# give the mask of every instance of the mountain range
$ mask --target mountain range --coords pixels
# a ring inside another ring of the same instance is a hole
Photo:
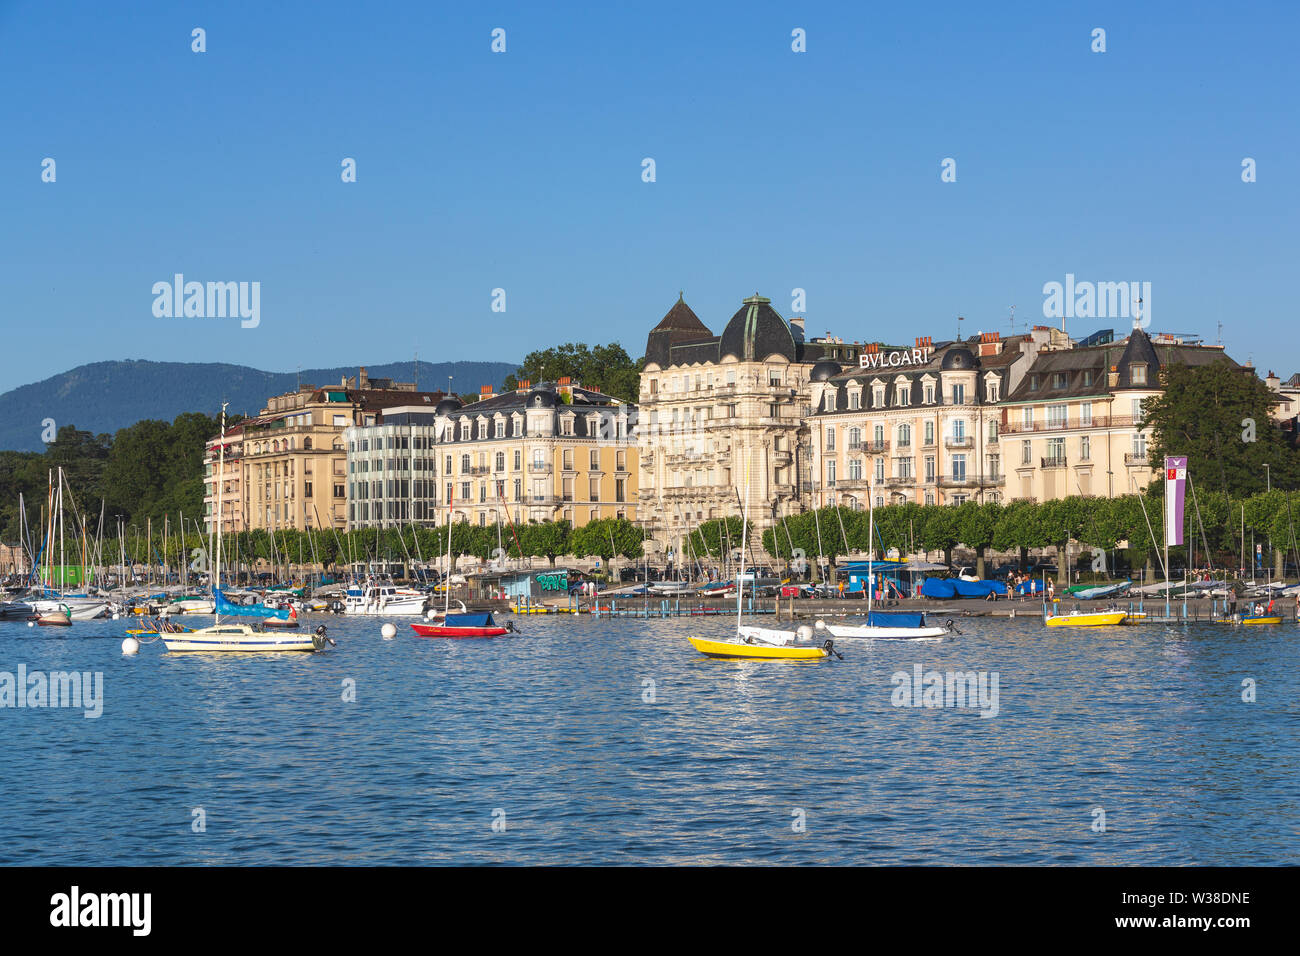
[[[172,420],[180,413],[194,411],[216,415],[223,401],[229,402],[228,412],[255,416],[270,396],[296,390],[299,383],[326,386],[358,375],[358,367],[307,369],[297,372],[271,372],[233,364],[163,362],[124,360],[85,364],[39,382],[15,388],[0,395],[0,450],[43,451],[42,433],[47,419],[53,419],[56,428],[69,424],[93,433],[110,433],[144,419]],[[424,390],[447,389],[447,376],[452,375],[454,391],[477,395],[480,385],[499,385],[505,376],[518,370],[516,363],[468,361],[430,363],[409,361],[366,366],[369,377],[416,383]]]

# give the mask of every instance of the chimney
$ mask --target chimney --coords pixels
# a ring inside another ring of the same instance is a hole
[[[358,389],[365,389],[369,387],[369,379],[366,367],[359,367],[358,384]]]
[[[789,321],[790,325],[799,329],[801,332],[805,330],[805,319],[801,316],[792,316]]]
[[[493,385],[483,385],[480,390],[480,400],[489,399],[495,397]]]
[[[527,379],[518,380],[516,391],[522,393],[528,391],[531,385],[531,381]]]
[[[979,352],[980,357],[999,355],[1002,350],[1002,344],[1000,340],[1000,332],[994,332],[980,333]]]
[[[563,376],[558,379],[557,386],[557,391],[562,395],[566,395],[572,398],[573,390],[578,384],[573,382],[570,376]]]
[[[868,343],[865,348],[866,353],[874,355],[879,352],[879,343]]]
[[[1113,388],[1117,386],[1119,381],[1118,365],[1111,365],[1109,369],[1108,378],[1108,387]]]

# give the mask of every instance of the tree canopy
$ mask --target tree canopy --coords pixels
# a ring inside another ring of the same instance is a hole
[[[567,376],[582,386],[604,393],[630,403],[636,403],[639,393],[639,375],[644,360],[633,360],[619,343],[589,346],[583,343],[566,343],[559,346],[529,353],[515,374],[506,376],[502,387],[507,391],[515,390],[519,380],[528,380],[534,383],[542,381],[554,381]]]

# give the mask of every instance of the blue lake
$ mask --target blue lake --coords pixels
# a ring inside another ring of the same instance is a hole
[[[1244,630],[1207,626],[1048,631],[1038,619],[958,619],[962,634],[936,643],[840,643],[846,660],[816,663],[714,661],[697,655],[684,639],[689,632],[726,636],[729,618],[625,620],[537,616],[516,619],[523,636],[483,641],[421,640],[401,622],[397,639],[382,640],[379,622],[325,618],[338,647],[317,655],[234,657],[169,654],[157,643],[130,659],[119,652],[126,622],[94,621],[58,631],[0,623],[0,671],[90,670],[104,673],[103,715],[89,720],[77,709],[0,708],[0,862],[8,864],[957,864],[1300,864],[1299,631],[1293,626]],[[987,719],[971,708],[895,707],[893,673],[926,670],[997,673],[998,713]],[[1256,702],[1241,700],[1246,678],[1257,682]]]

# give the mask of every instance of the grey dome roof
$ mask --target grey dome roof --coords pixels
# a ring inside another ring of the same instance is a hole
[[[531,408],[552,408],[556,406],[557,402],[556,394],[553,390],[540,386],[534,386],[528,394],[526,401],[526,407]]]
[[[719,357],[734,356],[743,361],[760,361],[773,354],[780,354],[790,361],[796,361],[796,346],[789,324],[771,307],[770,299],[755,295],[744,300],[742,307],[729,321],[720,338]]]
[[[959,345],[950,349],[945,353],[941,363],[941,370],[962,369],[975,369],[977,365],[974,355],[971,350],[963,345]]]
[[[810,382],[825,382],[835,375],[839,374],[842,370],[841,366],[836,362],[831,360],[824,360],[815,364],[810,373]]]
[[[440,416],[449,414],[458,410],[462,407],[462,403],[454,397],[447,397],[438,403],[435,409],[435,414]]]

